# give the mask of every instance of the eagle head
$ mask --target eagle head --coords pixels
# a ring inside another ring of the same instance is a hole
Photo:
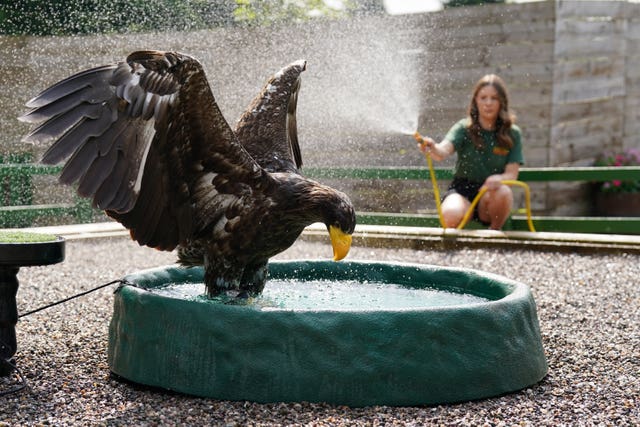
[[[355,211],[352,204],[347,196],[343,193],[336,191],[337,201],[332,204],[330,209],[326,211],[327,215],[325,219],[325,224],[328,230],[333,248],[334,260],[338,261],[346,257],[350,249],[352,240],[352,235],[355,229],[356,221]]]

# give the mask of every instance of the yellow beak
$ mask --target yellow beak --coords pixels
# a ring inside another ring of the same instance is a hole
[[[352,236],[343,232],[339,228],[332,225],[329,228],[329,233],[333,249],[334,257],[333,256],[334,261],[338,261],[344,258],[348,253],[350,249],[352,240]]]

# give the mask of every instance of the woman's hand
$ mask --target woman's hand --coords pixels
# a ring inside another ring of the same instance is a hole
[[[426,137],[422,137],[422,143],[418,143],[418,148],[424,153],[430,153],[433,149],[435,147],[436,143],[432,138]]]
[[[487,177],[483,185],[487,190],[492,191],[496,190],[502,185],[502,181],[511,180],[517,180],[518,178],[520,164],[516,163],[508,163],[505,168],[505,171],[501,174],[489,175],[491,176]]]
[[[486,179],[483,185],[489,191],[493,191],[497,190],[500,186],[503,179],[503,176],[499,174],[495,174],[497,175],[492,175],[486,178]]]
[[[422,142],[419,142],[418,147],[422,152],[426,154],[430,154],[431,158],[436,161],[441,161],[445,159],[455,152],[455,148],[451,142],[446,139],[439,143],[435,143],[437,142],[431,138],[427,137],[421,137],[420,136]],[[421,140],[417,138],[415,138],[419,141]]]

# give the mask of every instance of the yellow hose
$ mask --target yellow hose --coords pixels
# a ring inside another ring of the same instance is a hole
[[[445,228],[444,218],[442,213],[440,195],[439,189],[433,166],[432,159],[429,153],[425,153],[425,157],[426,157],[429,168],[431,181],[433,186],[434,196],[440,224],[442,228]]]
[[[440,224],[442,228],[446,228],[442,212],[441,205],[440,194],[434,169],[432,159],[428,151],[426,151],[425,154],[430,174],[430,177],[433,188],[436,207],[438,214]],[[414,134],[414,138],[422,145],[424,141],[421,135],[416,131]]]
[[[515,180],[502,180],[501,183],[503,184],[512,186],[515,185],[519,186],[523,188],[525,192],[525,206],[527,214],[527,221],[530,232],[535,232],[535,229],[533,225],[531,214],[530,195],[530,191],[529,186],[525,183],[521,181]],[[484,193],[487,191],[487,187],[481,187],[478,193],[472,202],[457,228],[458,229],[462,229],[465,227],[471,216],[475,207]]]
[[[429,169],[431,181],[433,186],[435,202],[441,227],[446,229],[442,212],[439,189],[431,156],[428,150],[425,155]],[[524,182],[516,180],[502,180],[501,183],[507,185],[514,186],[514,185],[522,187],[525,193],[525,205],[527,216],[527,221],[530,232],[535,232],[531,214],[530,191],[529,186]],[[485,187],[481,187],[478,193],[467,210],[460,223],[456,228],[460,230],[464,228],[468,222],[474,210],[480,199],[488,189]],[[414,132],[414,137],[420,144],[424,144],[424,140],[418,132]]]

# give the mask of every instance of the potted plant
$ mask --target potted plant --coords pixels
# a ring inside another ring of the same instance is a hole
[[[598,215],[611,216],[640,216],[640,180],[619,180],[616,179],[607,181],[594,183],[594,201],[595,213]],[[632,148],[619,152],[604,152],[597,157],[594,162],[594,166],[607,167],[640,166],[640,148]]]

